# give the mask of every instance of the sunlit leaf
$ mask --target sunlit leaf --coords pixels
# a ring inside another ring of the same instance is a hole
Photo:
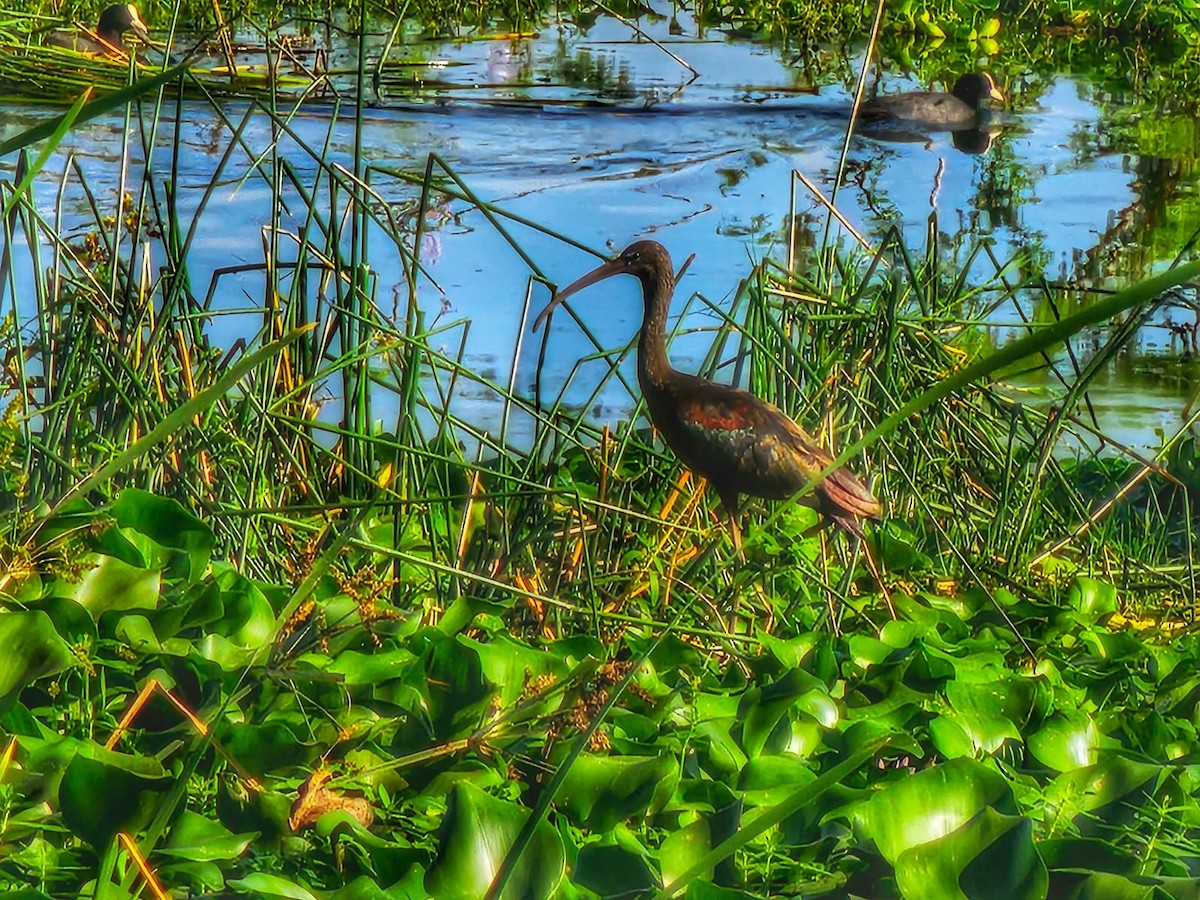
[[[1068,714],[1056,714],[1027,738],[1029,750],[1038,761],[1060,773],[1094,764],[1100,735],[1094,719],[1083,710]]]
[[[450,900],[473,900],[484,896],[529,812],[520,806],[497,799],[466,783],[460,783],[452,794],[438,838],[438,856],[425,878],[425,886],[433,896]],[[535,828],[531,845],[518,861],[502,897],[507,898],[548,898],[553,894],[565,872],[565,858],[561,840],[552,826],[543,819]]]
[[[990,807],[984,807],[972,818],[953,831],[937,839],[907,848],[896,860],[897,882],[906,898],[927,898],[931,900],[1010,900],[1039,900],[1046,897],[1048,879],[1046,869],[1033,844],[1031,822],[1026,817],[1001,815]]]
[[[75,663],[76,659],[70,648],[55,629],[50,617],[43,611],[5,611],[0,613],[0,672],[0,701],[39,678],[63,671]]]
[[[956,759],[919,772],[886,786],[868,801],[852,811],[852,818],[865,835],[873,839],[886,859],[894,863],[903,852],[919,845],[940,839],[959,828],[989,806],[1009,815],[1016,812],[1009,784],[994,770],[970,759]]]

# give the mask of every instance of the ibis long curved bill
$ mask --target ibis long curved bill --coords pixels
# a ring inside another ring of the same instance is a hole
[[[535,318],[532,327],[532,331],[537,332],[542,324],[557,306],[570,296],[585,288],[605,279],[628,271],[627,265],[623,262],[623,258],[619,256],[611,260],[607,261],[570,284],[564,288],[556,290],[552,299],[538,314]]]

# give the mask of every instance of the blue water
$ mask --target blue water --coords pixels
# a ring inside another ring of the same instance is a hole
[[[479,197],[604,252],[645,236],[664,242],[678,262],[695,252],[676,303],[696,292],[718,305],[727,304],[754,261],[785,258],[792,171],[800,171],[829,195],[844,135],[852,72],[835,64],[814,84],[772,48],[712,35],[672,38],[665,20],[644,26],[698,75],[615,19],[601,18],[587,34],[551,27],[536,37],[397,48],[431,60],[425,69],[389,72],[389,78],[411,79],[415,72],[469,89],[430,88],[416,93],[385,80],[366,119],[365,150],[369,165],[420,173],[430,152],[439,154]],[[1170,259],[1139,260],[1137,265],[1089,263],[1115,217],[1138,201],[1134,156],[1113,151],[1104,124],[1122,102],[1077,75],[1003,85],[1016,98],[1012,109],[997,116],[992,145],[983,155],[960,152],[947,134],[905,144],[855,137],[837,202],[844,215],[872,243],[896,224],[913,247],[921,247],[933,212],[948,248],[990,237],[1000,260],[1023,255],[1023,269],[1114,288],[1166,265]],[[540,341],[521,331],[530,269],[479,212],[455,200],[432,211],[421,255],[432,280],[421,280],[420,301],[430,322],[469,322],[465,363],[489,379],[505,384],[516,359],[516,390],[529,395]],[[189,263],[195,292],[203,294],[217,269],[262,263],[270,209],[270,186],[239,149],[200,216]],[[72,131],[35,182],[37,205],[50,218],[63,172],[67,230],[88,214],[72,161],[102,205],[116,206],[126,136],[123,117],[111,114]],[[1191,385],[1142,380],[1101,388],[1091,395],[1103,428],[1136,447],[1156,447],[1183,410]],[[592,401],[592,388],[608,367],[598,360],[572,375],[577,358],[594,350],[568,315],[559,312],[552,322],[542,385],[551,394],[573,377],[568,396],[603,423],[626,417],[635,399],[615,379]],[[184,152],[179,177],[181,216],[191,219],[231,138],[213,108],[189,101],[179,126]],[[616,279],[577,297],[572,303],[604,347],[623,347],[639,326],[641,307],[633,279]],[[211,334],[223,346],[257,331],[263,291],[261,272],[219,276]],[[335,120],[327,103],[303,109],[290,123],[309,147],[330,146],[329,161],[353,167],[353,119]],[[511,231],[549,279],[565,284],[596,264],[595,257],[514,224]],[[370,265],[378,280],[377,302],[385,313],[404,308],[407,289],[398,254],[381,231],[370,235]],[[682,370],[698,364],[717,318],[697,304],[671,354]],[[457,414],[484,429],[498,429],[503,406],[493,392],[464,384],[452,403]],[[370,184],[399,220],[410,223],[416,188],[375,171]],[[0,105],[0,141],[59,112],[23,105]],[[316,163],[300,144],[285,137],[278,146],[308,188],[326,191]],[[157,182],[167,179],[175,124],[169,117],[158,129],[150,168]],[[272,124],[262,115],[252,118],[242,138],[256,155],[271,147]],[[1173,348],[1166,329],[1151,326],[1142,331],[1134,352],[1155,354]],[[825,210],[799,185],[794,213],[820,230]],[[146,165],[134,126],[125,185],[135,185]],[[604,73],[588,87],[563,76],[571,68]],[[914,80],[888,72],[883,91],[920,87]],[[19,285],[33,278],[28,253],[17,253]],[[463,325],[443,334],[445,352],[456,354]],[[236,123],[247,106],[231,101],[221,111]],[[994,315],[998,334],[1018,317],[1002,310]],[[549,298],[545,287],[533,287],[534,311]],[[298,230],[303,220],[284,214],[283,231]],[[980,261],[972,273],[983,280],[991,267]],[[853,242],[837,225],[832,231],[847,247]],[[0,161],[0,171],[11,177],[12,157]],[[623,370],[634,385],[631,358]],[[283,238],[285,259],[295,246]]]

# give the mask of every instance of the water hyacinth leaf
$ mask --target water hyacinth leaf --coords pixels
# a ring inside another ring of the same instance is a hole
[[[155,654],[163,652],[163,646],[159,641],[153,627],[145,616],[128,614],[121,617],[115,630],[115,636],[126,644],[130,649],[139,654]]]
[[[186,554],[189,561],[188,580],[193,581],[201,576],[207,566],[215,541],[215,535],[210,527],[183,507],[178,501],[135,488],[125,488],[109,508],[119,527],[132,530],[151,539],[160,546]]]
[[[1100,739],[1100,733],[1094,719],[1085,712],[1079,711],[1071,714],[1057,713],[1049,719],[1036,731],[1029,736],[1027,741],[1030,752],[1039,762],[1058,772],[1065,772],[1091,765],[1096,762],[1096,754]]]
[[[380,685],[404,676],[417,662],[417,657],[407,649],[397,648],[373,653],[366,653],[355,651],[342,651],[328,666],[327,671],[343,676],[344,683],[350,686],[375,684]]]
[[[711,825],[707,817],[694,821],[670,833],[659,848],[658,855],[663,882],[672,883],[681,875],[705,857],[712,850],[713,840]],[[704,880],[711,879],[713,873],[710,869],[707,873],[701,873],[700,878]]]
[[[76,587],[72,598],[86,608],[97,621],[105,612],[138,609],[152,610],[157,608],[160,596],[161,572],[157,569],[135,567],[115,557],[99,556],[97,565],[91,568]]]
[[[274,611],[269,600],[254,582],[236,573],[224,573],[217,580],[221,590],[222,616],[213,626],[213,632],[227,638],[237,646],[257,650],[270,643],[275,637],[274,625],[275,621]]]
[[[669,800],[679,776],[678,763],[674,756],[642,757],[597,756],[581,755],[574,763],[566,776],[558,795],[557,803],[574,821],[603,832],[628,818],[658,812]]]
[[[769,739],[781,721],[795,706],[797,699],[810,690],[824,691],[824,685],[818,680],[797,667],[763,688],[752,687],[744,693],[738,708],[738,718],[741,724],[740,735],[740,744],[747,756],[752,758],[762,753]]]
[[[187,885],[193,889],[193,895],[219,894],[225,886],[225,875],[222,866],[212,862],[200,861],[196,862],[184,862],[164,863],[155,867],[155,873],[160,883],[169,884],[175,887]]]
[[[449,900],[473,900],[484,896],[529,813],[522,807],[493,797],[468,783],[459,783],[452,794],[438,836],[438,855],[425,880],[425,887],[432,896]],[[530,845],[515,866],[502,898],[539,900],[553,895],[565,875],[565,853],[560,837],[549,822],[542,820],[535,827]]]
[[[254,896],[286,898],[286,900],[319,900],[312,891],[286,878],[261,872],[255,872],[243,878],[228,880],[227,885],[240,893]]]
[[[789,754],[760,757],[748,762],[738,778],[737,787],[747,805],[758,806],[774,805],[782,801],[797,789],[814,781],[817,776],[804,761]]]
[[[914,846],[901,853],[895,864],[897,884],[906,898],[929,900],[1039,900],[1047,896],[1048,877],[1046,868],[1033,843],[1031,821],[1025,817],[1004,815],[986,806],[974,817],[955,830],[935,840]]]
[[[68,643],[76,645],[90,645],[98,638],[98,632],[96,622],[88,612],[78,603],[73,600],[62,597],[49,596],[26,605],[26,610],[40,610],[50,617],[55,630]]]
[[[281,766],[299,765],[308,761],[311,755],[310,742],[302,739],[287,723],[276,720],[257,725],[245,722],[225,726],[217,731],[227,751],[248,771],[255,774],[266,774]]]
[[[973,759],[951,760],[890,784],[851,811],[852,820],[865,836],[874,840],[885,859],[895,864],[902,853],[916,846],[945,837],[990,806],[1009,815],[1016,812],[1010,786],[1004,778],[991,768]]]
[[[418,664],[411,667],[403,680],[405,686],[414,691],[417,705],[403,704],[417,716],[428,716],[429,725],[437,739],[450,739],[464,735],[478,727],[486,702],[494,693],[484,677],[478,653],[451,637],[431,627],[415,635],[409,645],[420,657]]]
[[[612,898],[638,896],[661,886],[657,877],[644,856],[624,846],[615,845],[589,844],[580,849],[572,878],[575,883],[596,893],[602,898]]]
[[[702,721],[693,727],[693,739],[703,768],[715,777],[729,776],[739,772],[748,759],[732,735],[732,731],[737,724],[737,719],[732,716],[725,718]]]
[[[567,666],[559,657],[517,642],[504,635],[498,635],[486,644],[464,637],[462,641],[464,645],[471,648],[478,654],[484,676],[499,689],[501,706],[507,707],[514,703],[524,694],[529,683],[545,673],[552,673],[561,678],[567,671]]]
[[[942,715],[930,721],[928,727],[931,740],[936,750],[947,759],[953,759],[961,757],[973,757],[977,749],[976,743],[954,716]]]
[[[1117,591],[1111,584],[1095,579],[1079,576],[1068,590],[1067,598],[1069,605],[1084,616],[1086,620],[1093,621],[1103,616],[1115,613],[1118,609]]]
[[[1095,827],[1107,820],[1121,820],[1127,818],[1148,799],[1149,788],[1163,770],[1161,766],[1133,761],[1120,756],[1102,755],[1095,765],[1070,770],[1057,777],[1044,791],[1045,801],[1062,821],[1072,820],[1085,825],[1085,836],[1090,836]]]
[[[58,793],[59,805],[65,824],[99,852],[108,845],[119,831],[136,835],[149,821],[162,794],[171,787],[172,781],[168,776],[150,777],[114,763],[122,755],[106,753],[103,759],[94,759],[83,753],[77,753],[65,769]]]
[[[402,887],[393,886],[386,889],[380,886],[377,881],[365,875],[361,875],[352,881],[331,893],[324,894],[325,900],[426,900],[428,894],[418,882],[416,893]]]
[[[169,841],[157,851],[166,855],[199,862],[237,859],[246,849],[252,840],[258,836],[257,832],[234,834],[218,822],[185,809],[173,825]]]
[[[1021,731],[1004,713],[1008,695],[1005,683],[976,684],[955,679],[945,685],[946,696],[957,715],[956,721],[962,727],[978,750],[990,754],[997,752],[1006,740],[1021,741]]]
[[[1058,838],[1039,841],[1037,845],[1039,853],[1049,870],[1075,869],[1082,871],[1100,871],[1122,874],[1132,873],[1138,867],[1138,861],[1122,855],[1120,849],[1103,840],[1079,838]]]
[[[42,677],[58,673],[72,666],[77,661],[70,647],[57,632],[51,619],[45,612],[38,610],[0,612],[0,672],[0,701]]]
[[[1173,900],[1185,900],[1189,895],[1185,893],[1170,893],[1160,891],[1152,879],[1140,878],[1136,881],[1119,874],[1107,872],[1081,873],[1077,872],[1053,873],[1052,886],[1055,892],[1051,896],[1069,898],[1073,900],[1149,900],[1160,897],[1169,897]]]

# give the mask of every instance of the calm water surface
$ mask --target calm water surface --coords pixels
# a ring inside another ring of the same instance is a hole
[[[478,196],[594,248],[612,251],[641,236],[664,242],[678,261],[695,252],[676,301],[698,292],[717,304],[727,303],[754,260],[785,257],[792,171],[802,172],[828,194],[832,189],[850,103],[848,61],[830,56],[828,72],[814,77],[769,47],[727,39],[717,31],[698,40],[693,23],[679,20],[680,36],[666,17],[642,26],[692,70],[618,20],[601,18],[587,32],[549,27],[536,37],[399,47],[429,65],[387,71],[364,124],[366,156],[373,166],[420,173],[430,152],[438,153]],[[963,153],[946,134],[900,143],[855,137],[837,203],[847,217],[871,242],[897,224],[913,247],[923,246],[930,214],[935,212],[948,254],[989,237],[1001,261],[1020,253],[1025,271],[1112,288],[1165,267],[1180,247],[1145,235],[1173,215],[1179,198],[1195,198],[1195,119],[1182,120],[1185,160],[1148,158],[1123,149],[1116,124],[1138,98],[1116,96],[1076,74],[1005,82],[1014,108],[997,116],[986,153]],[[529,268],[480,213],[456,201],[434,211],[422,251],[431,279],[419,288],[428,320],[446,324],[445,350],[453,356],[467,327],[465,363],[488,378],[507,383],[520,339]],[[263,228],[270,223],[270,189],[238,151],[199,220],[189,267],[199,293],[218,268],[263,262]],[[1131,367],[1098,383],[1091,397],[1102,427],[1124,443],[1153,448],[1176,429],[1197,379],[1195,366],[1181,361],[1176,378]],[[34,185],[38,205],[50,216],[68,159],[73,159],[102,204],[114,205],[119,186],[125,118],[113,114],[72,131]],[[593,399],[592,388],[608,367],[602,360],[574,367],[593,348],[567,314],[553,320],[542,382],[550,394],[573,378],[568,395],[602,422],[626,417],[634,398],[614,379]],[[193,215],[228,144],[230,133],[211,106],[186,105],[178,136],[186,150],[178,180],[182,216]],[[305,106],[291,123],[299,142],[285,138],[280,148],[308,184],[320,187],[319,168],[304,147],[331,146],[330,158],[352,169],[353,115],[339,123],[330,105]],[[617,279],[577,297],[574,306],[604,347],[624,347],[639,326],[641,307],[633,279]],[[213,338],[224,346],[255,331],[259,318],[244,310],[262,302],[261,274],[219,278]],[[512,232],[549,278],[565,284],[596,264],[593,256],[515,225]],[[378,301],[386,314],[407,295],[396,249],[372,235],[370,262],[379,279]],[[1134,355],[1178,353],[1185,343],[1165,325],[1195,321],[1196,312],[1177,307],[1141,331]],[[484,428],[497,428],[501,405],[491,391],[466,385],[454,397],[454,412]],[[716,317],[696,310],[673,347],[673,361],[684,370],[697,365]],[[59,112],[22,104],[0,106],[0,140]],[[401,217],[418,196],[413,186],[375,171],[371,184]],[[530,394],[540,340],[525,340],[516,359],[518,391]],[[168,179],[174,122],[165,122],[150,165],[158,181]],[[86,220],[85,192],[72,171],[68,176],[65,210],[68,222]],[[258,115],[243,134],[247,147],[265,152],[273,138],[271,122]],[[825,212],[801,187],[795,211],[807,228],[821,230]],[[921,87],[902,73],[886,72],[880,91]],[[1054,392],[1048,377],[1020,385],[1036,399]],[[28,254],[19,254],[18,285],[29,282]],[[130,185],[146,161],[139,151],[130,159]],[[229,102],[222,111],[237,122],[247,107]],[[981,260],[972,274],[983,281],[992,269]],[[532,300],[535,309],[549,298],[539,284]],[[414,92],[414,76],[438,82]],[[303,224],[284,215],[285,228]],[[11,178],[11,157],[0,168]]]

